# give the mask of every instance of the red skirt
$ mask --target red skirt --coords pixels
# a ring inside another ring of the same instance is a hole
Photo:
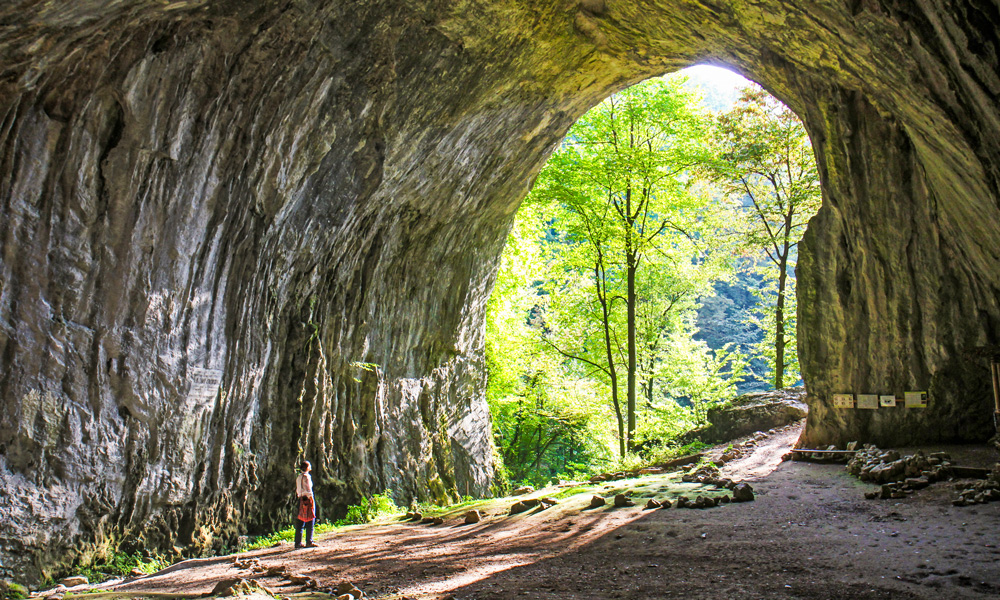
[[[314,502],[312,496],[304,496],[299,498],[299,507],[298,518],[300,521],[307,522],[311,521],[315,519]]]

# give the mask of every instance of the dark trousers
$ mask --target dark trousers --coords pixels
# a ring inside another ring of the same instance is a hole
[[[315,496],[314,498],[314,512],[315,518],[310,521],[302,521],[297,518],[295,520],[295,547],[298,547],[302,545],[302,538],[303,528],[305,531],[305,544],[308,545],[313,543],[313,536],[315,524],[318,524],[318,507],[315,502]]]
[[[302,544],[302,537],[303,529],[305,529],[306,537],[306,545],[309,545],[313,543],[313,539],[314,525],[316,521],[315,519],[308,521],[302,521],[296,518],[295,521],[295,547],[300,547]]]

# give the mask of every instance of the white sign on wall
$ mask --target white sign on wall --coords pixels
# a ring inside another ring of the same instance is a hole
[[[834,408],[854,408],[854,399],[853,394],[833,394],[833,404]]]
[[[857,409],[877,409],[879,405],[879,399],[877,394],[859,394],[857,398]]]

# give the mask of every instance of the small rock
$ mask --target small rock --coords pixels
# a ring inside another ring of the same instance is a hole
[[[479,510],[473,510],[465,513],[464,518],[464,522],[467,524],[473,524],[478,523],[482,520],[482,516]]]
[[[594,495],[590,502],[590,508],[597,508],[606,505],[606,500],[600,496]]]
[[[670,500],[669,499],[661,501],[661,509],[669,509],[673,506]]]
[[[724,495],[719,498],[720,503],[728,503],[732,502],[732,498],[728,495]]]
[[[239,578],[230,578],[219,581],[215,586],[209,595],[214,596],[230,596],[235,595],[234,588],[245,582],[246,580]]]
[[[133,577],[134,578],[138,577],[142,577],[146,575],[143,571],[137,568],[133,568],[129,573],[129,577]]]
[[[67,587],[71,587],[81,585],[85,585],[89,583],[87,576],[71,576],[73,577],[68,577],[62,580],[61,584]]]
[[[363,598],[364,592],[358,588],[351,582],[343,582],[337,586],[336,591],[338,598],[343,595],[349,595],[357,599]]]
[[[754,497],[753,488],[747,483],[743,482],[738,484],[732,489],[733,493],[733,500],[736,502],[754,501]]]
[[[520,501],[515,503],[510,507],[509,514],[512,515],[521,513],[527,511],[532,507],[522,501]]]
[[[645,509],[652,509],[661,508],[661,505],[662,506],[660,502],[654,499],[649,499],[645,505]]]
[[[535,488],[531,486],[523,486],[514,490],[513,495],[521,495],[533,493],[535,490]]]
[[[634,502],[624,494],[616,494],[614,501],[614,506],[617,508],[625,507],[634,506]]]
[[[685,496],[679,496],[676,505],[677,508],[686,508],[690,506],[690,499]]]

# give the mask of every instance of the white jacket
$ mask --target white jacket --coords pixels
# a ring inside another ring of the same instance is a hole
[[[307,496],[313,496],[313,490],[311,476],[309,473],[301,473],[296,479],[296,492],[298,497]]]

